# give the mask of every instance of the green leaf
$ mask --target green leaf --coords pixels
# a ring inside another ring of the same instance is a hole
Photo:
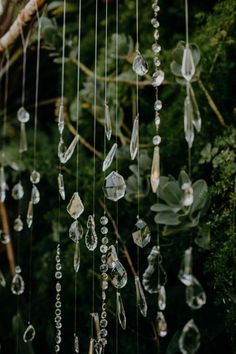
[[[209,249],[211,238],[210,231],[210,227],[207,225],[203,225],[199,226],[199,231],[197,236],[194,241],[200,247],[204,249]]]
[[[169,206],[165,204],[159,203],[155,203],[157,204],[152,205],[150,209],[155,212],[171,211],[172,211],[172,208]]]
[[[163,194],[164,200],[168,205],[173,206],[181,206],[182,195],[181,190],[176,182],[168,182],[163,188]]]
[[[193,187],[193,192],[194,200],[190,210],[191,214],[203,208],[204,208],[205,205],[208,199],[208,187],[206,182],[204,181],[206,180],[199,180],[195,182],[192,187]]]
[[[172,225],[179,225],[180,223],[178,216],[174,213],[170,211],[165,211],[167,212],[162,212],[157,214],[155,217],[155,221],[157,224]]]
[[[181,170],[181,171],[178,178],[179,185],[180,189],[184,183],[191,183],[190,179],[187,173],[183,170]]]

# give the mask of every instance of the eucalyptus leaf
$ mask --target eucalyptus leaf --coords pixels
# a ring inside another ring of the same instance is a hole
[[[151,210],[155,212],[171,211],[172,211],[172,208],[169,206],[165,204],[159,203],[157,203],[151,206]]]
[[[191,214],[192,214],[201,209],[204,208],[205,204],[207,203],[208,197],[208,187],[205,181],[203,180],[198,180],[192,185],[193,189],[194,200],[192,205],[191,208]]]
[[[164,201],[170,206],[176,207],[177,206],[181,206],[182,195],[181,190],[177,183],[178,182],[169,182],[163,187],[163,191]]]
[[[162,212],[158,213],[155,217],[155,221],[157,224],[172,225],[179,225],[181,223],[177,215],[174,213],[170,211],[165,211],[167,212]]]

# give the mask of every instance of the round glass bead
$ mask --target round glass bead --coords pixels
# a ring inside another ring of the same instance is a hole
[[[107,273],[102,273],[101,276],[103,280],[107,280],[108,278],[108,277]]]
[[[55,257],[57,263],[61,262],[60,261],[60,256],[58,255],[56,255],[56,259]]]
[[[61,336],[61,330],[59,329],[57,329],[57,335],[60,336]]]
[[[152,24],[154,28],[158,28],[160,25],[156,18],[152,18],[151,20],[151,24]]]
[[[57,345],[55,347],[55,352],[59,352],[60,351],[60,347],[61,346]]]
[[[102,291],[102,300],[105,301],[106,299],[106,292],[104,291]]]
[[[100,248],[100,252],[102,253],[106,253],[108,249],[109,248],[105,245],[101,245]]]
[[[155,57],[153,61],[155,66],[158,67],[162,64],[161,63],[158,57]]]
[[[102,282],[101,286],[103,290],[106,290],[108,287],[108,282],[106,281],[102,281]]]
[[[57,279],[61,279],[62,277],[62,273],[59,271],[58,270],[55,274],[55,276]]]
[[[61,308],[62,305],[60,301],[57,301],[55,304],[56,309],[57,308]]]
[[[100,326],[103,328],[107,327],[108,323],[108,321],[104,319],[103,318],[100,322]]]
[[[107,234],[108,232],[108,228],[105,226],[104,225],[101,229],[101,233],[103,234]]]
[[[108,218],[106,216],[102,216],[100,219],[101,226],[102,225],[107,225],[108,223]]]
[[[55,328],[56,327],[58,329],[62,328],[62,323],[60,322],[56,322]]]
[[[155,145],[159,145],[161,142],[161,137],[158,135],[157,135],[153,137],[153,144]]]
[[[104,245],[108,244],[109,241],[107,237],[103,237],[102,240],[101,240]]]
[[[58,271],[62,269],[61,265],[62,264],[58,263],[56,265],[56,270],[58,270]]]
[[[61,342],[61,336],[57,335],[55,338],[55,340],[56,344],[60,344]]]
[[[59,292],[61,291],[61,285],[58,281],[56,284],[56,291]]]
[[[158,130],[160,123],[160,116],[158,115],[156,115],[155,120],[155,125]]]
[[[154,32],[154,39],[157,40],[158,40],[160,35],[158,30],[156,29]]]
[[[102,337],[106,337],[108,335],[108,331],[105,329],[101,329],[100,334]]]
[[[103,303],[102,306],[102,311],[106,311],[106,303]]]
[[[56,296],[56,300],[59,301],[60,301],[60,294],[57,294]]]
[[[159,12],[160,10],[160,8],[158,4],[157,3],[153,3],[152,7],[155,12]]]
[[[161,49],[161,46],[159,44],[155,43],[152,45],[152,49],[155,54],[156,54],[160,53]]]
[[[56,316],[55,319],[56,324],[57,323],[61,322],[62,319],[61,316]]]
[[[163,71],[161,70],[157,70],[153,75],[152,77],[153,79],[152,83],[153,87],[157,87],[161,85],[163,83],[164,79],[165,76]]]
[[[104,310],[101,314],[101,318],[104,319],[107,317],[107,314]]]
[[[38,184],[40,181],[40,173],[38,172],[39,171],[33,170],[30,176],[30,180],[32,184]]]
[[[55,311],[55,315],[58,316],[62,315],[61,314],[61,311],[58,307]]]
[[[102,255],[101,257],[101,261],[104,265],[107,261],[106,258],[106,255]]]
[[[154,110],[156,111],[160,111],[162,108],[162,101],[161,101],[157,99],[154,104]]]
[[[107,272],[108,270],[108,265],[106,264],[102,264],[100,267],[100,271],[103,272]]]
[[[107,340],[105,338],[101,338],[101,340],[100,340],[104,348],[107,344]]]

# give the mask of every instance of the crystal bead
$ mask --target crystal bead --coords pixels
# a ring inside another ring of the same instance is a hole
[[[69,236],[72,241],[76,243],[77,242],[82,239],[83,235],[83,228],[81,224],[78,220],[75,220],[71,225],[69,229]]]
[[[159,39],[160,35],[158,30],[156,29],[154,32],[154,39],[157,40]]]
[[[108,331],[106,329],[102,329],[100,332],[100,334],[102,337],[106,337],[108,335]]]
[[[157,3],[154,3],[152,6],[153,9],[156,13],[160,11],[160,7],[161,6],[157,5]]]
[[[190,83],[189,85],[190,93],[190,97],[192,105],[193,111],[193,124],[195,128],[198,133],[201,131],[202,121],[201,116],[197,102],[193,88],[192,87]]]
[[[182,354],[192,354],[196,353],[200,346],[200,333],[196,325],[195,324],[193,319],[191,319],[184,327],[182,331],[181,335],[179,338],[179,348]]]
[[[165,337],[167,334],[167,324],[164,316],[162,312],[160,310],[157,314],[156,320],[156,324],[157,332],[160,337]]]
[[[107,314],[104,310],[101,314],[101,318],[105,319],[107,316]]]
[[[62,138],[61,136],[58,146],[58,157],[61,163],[65,164],[72,156],[76,146],[79,140],[79,135],[77,134],[72,141],[68,148],[67,149]]]
[[[79,353],[79,339],[77,335],[75,335],[74,342],[74,349],[75,353]]]
[[[108,279],[108,275],[106,273],[102,273],[101,276],[102,280],[107,280]]]
[[[32,184],[38,184],[40,181],[40,173],[38,172],[39,171],[33,170],[30,176],[30,180]]]
[[[100,267],[100,271],[103,272],[107,272],[108,270],[108,265],[106,264],[102,264]]]
[[[56,301],[55,306],[57,308],[61,308],[62,305],[60,301]]]
[[[61,308],[60,310],[59,308],[55,310],[55,315],[57,316],[61,316]]]
[[[133,123],[133,127],[132,132],[130,144],[130,151],[131,159],[134,160],[137,154],[139,146],[139,116],[137,115]]]
[[[101,245],[100,248],[100,252],[103,253],[107,253],[108,247],[105,245]]]
[[[58,281],[56,284],[56,290],[57,292],[61,292],[61,285]]]
[[[160,129],[159,128],[160,122],[160,118],[159,114],[156,114],[155,118],[155,122],[156,130]]]
[[[105,301],[107,297],[106,294],[106,292],[104,291],[102,291],[102,300]]]
[[[1,230],[0,231],[0,239],[2,244],[6,244],[10,242],[10,235],[6,233]]]
[[[95,223],[94,216],[93,215],[89,215],[87,222],[87,227],[90,228],[95,228]]]
[[[3,165],[0,169],[0,201],[3,202],[5,201],[6,195],[6,191],[8,188],[7,183],[6,185],[6,181],[4,168]]]
[[[160,111],[162,108],[162,101],[157,99],[154,104],[154,110],[156,111]]]
[[[108,228],[105,226],[104,225],[101,229],[101,233],[103,234],[107,234],[108,232]]]
[[[118,145],[116,144],[118,143],[114,143],[112,147],[108,153],[103,163],[102,170],[104,172],[109,168],[112,163],[116,153]]]
[[[102,216],[100,219],[101,226],[102,225],[104,226],[108,224],[108,218],[106,216]]]
[[[84,206],[78,193],[79,192],[75,192],[72,197],[67,207],[67,211],[70,215],[71,217],[75,219],[79,218],[79,217],[84,211]]]
[[[23,294],[25,287],[24,281],[22,277],[16,269],[16,274],[14,276],[12,280],[11,287],[11,292],[15,295],[19,295]]]
[[[150,242],[151,238],[151,233],[149,228],[147,224],[141,219],[139,219],[135,225],[135,230],[132,234],[134,243],[138,246],[142,248],[144,247]]]
[[[161,63],[158,57],[154,57],[153,61],[155,66],[158,67],[162,64]]]
[[[132,67],[134,72],[138,75],[140,76],[144,76],[148,71],[148,65],[144,58],[143,57],[138,51],[134,59]]]
[[[163,83],[164,79],[164,72],[161,70],[156,71],[153,75],[152,78],[153,79],[152,82],[153,87],[157,87],[161,85]]]
[[[107,260],[106,261],[106,256],[104,253],[101,257],[101,262],[104,264],[106,264]]]
[[[24,194],[24,190],[22,185],[21,182],[17,182],[19,183],[15,184],[12,190],[12,196],[15,200],[19,200],[23,198]]]
[[[161,143],[161,137],[158,135],[157,135],[153,137],[153,143],[156,147],[157,146]]]
[[[19,122],[23,123],[27,123],[29,121],[30,117],[29,113],[28,113],[24,107],[20,107],[17,112],[17,118]]]
[[[161,46],[159,44],[155,43],[152,45],[152,51],[155,53],[153,54],[157,54],[160,53],[161,49]]]
[[[186,96],[184,104],[184,122],[185,140],[187,141],[189,148],[191,148],[193,144],[194,138],[193,119],[193,109],[191,101],[189,96]]]
[[[143,289],[140,281],[139,276],[135,276],[135,280],[136,298],[137,306],[138,306],[141,313],[145,318],[147,315],[147,304]]]
[[[31,200],[30,200],[28,205],[27,216],[27,225],[29,229],[32,225],[33,219],[33,204]]]
[[[34,184],[32,187],[31,196],[31,200],[34,205],[38,204],[40,200],[40,194],[38,189]]]
[[[100,327],[103,328],[107,327],[108,323],[108,321],[104,319],[103,318],[100,322]]]
[[[64,106],[62,103],[59,108],[58,123],[58,129],[60,133],[61,135],[64,129]]]
[[[151,180],[151,185],[153,193],[156,193],[159,185],[160,177],[160,156],[159,147],[155,145],[154,150],[153,159],[152,163],[151,174],[150,182]]]
[[[107,344],[107,340],[105,338],[101,338],[101,340],[100,340],[102,345],[103,345],[104,348]]]
[[[105,103],[105,133],[108,141],[109,140],[111,139],[112,131],[111,118],[110,114],[110,110],[108,104]]]
[[[101,241],[102,241],[102,244],[107,245],[109,241],[107,237],[103,237]]]
[[[62,269],[62,267],[60,263],[56,264],[56,270],[58,270],[58,271]]]
[[[124,197],[126,189],[126,185],[123,177],[117,172],[113,171],[106,177],[104,185],[104,193],[107,199],[114,201],[118,201],[120,199]]]
[[[25,343],[33,341],[35,337],[36,333],[34,327],[30,324],[29,324],[23,335],[23,339]]]
[[[187,46],[184,49],[182,62],[181,71],[181,72],[183,76],[186,81],[191,81],[195,73],[195,66],[193,58],[191,49]]]
[[[189,207],[193,204],[194,198],[193,193],[193,189],[191,183],[184,183],[181,187],[181,188],[183,191],[184,196],[183,194],[182,202],[183,206],[188,207]]]
[[[192,275],[192,280],[191,285],[186,287],[186,302],[190,308],[195,309],[200,309],[206,302],[206,294],[202,286],[197,279],[193,276]]]
[[[20,137],[19,152],[22,153],[27,151],[28,149],[27,136],[26,132],[26,128],[25,123],[21,123],[20,126]]]
[[[107,290],[108,288],[108,282],[106,281],[102,281],[101,284],[101,286],[103,290]]]
[[[55,338],[55,340],[56,344],[60,344],[62,340],[61,336],[58,336],[58,334]]]
[[[59,271],[58,270],[55,274],[55,278],[57,279],[61,279],[62,277],[62,273]]]
[[[152,18],[151,21],[152,26],[156,29],[159,28],[160,24],[157,20],[156,18]]]
[[[55,351],[56,353],[60,352],[60,346],[58,345],[55,346]]]
[[[121,261],[116,261],[115,266],[112,270],[110,275],[111,281],[114,287],[120,289],[118,288],[123,288],[127,283],[127,273],[125,269],[121,263],[119,262]]]
[[[55,318],[55,322],[58,323],[60,323],[62,319],[62,317],[60,316],[56,316]]]

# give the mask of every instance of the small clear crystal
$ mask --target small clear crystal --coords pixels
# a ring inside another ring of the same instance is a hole
[[[193,119],[193,109],[191,101],[189,96],[186,96],[184,106],[184,124],[185,138],[188,144],[189,148],[191,148],[193,144],[194,138]]]
[[[134,243],[138,246],[142,248],[144,247],[150,242],[151,238],[151,233],[149,228],[147,224],[141,219],[139,219],[135,225],[135,230],[132,234]]]
[[[31,200],[34,205],[38,204],[40,200],[40,193],[38,189],[34,184],[32,187],[31,198]]]
[[[4,168],[3,165],[0,169],[0,201],[3,202],[5,201],[6,196],[6,192],[8,188],[7,183],[6,185],[6,181]]]
[[[60,133],[61,135],[64,129],[64,107],[62,103],[59,108],[58,124],[58,129]]]
[[[104,185],[104,193],[107,199],[114,201],[118,201],[120,199],[124,197],[126,189],[126,185],[124,179],[118,172],[113,171],[106,177]]]
[[[35,337],[36,332],[35,331],[34,327],[30,324],[29,324],[23,335],[23,339],[25,343],[33,341]]]
[[[158,67],[162,64],[161,63],[158,57],[155,57],[153,60],[155,66]]]
[[[75,272],[78,272],[80,267],[80,244],[78,240],[75,244],[74,259],[74,268]]]
[[[153,137],[153,144],[156,146],[160,145],[161,141],[161,137],[158,135],[157,135]]]
[[[109,168],[112,163],[116,153],[118,145],[116,144],[118,143],[114,143],[112,147],[108,153],[103,163],[102,170],[104,172]]]
[[[153,87],[158,87],[163,83],[164,79],[165,76],[163,71],[161,70],[156,71],[153,75],[152,78],[153,79],[152,82]]]
[[[6,233],[1,230],[0,231],[0,239],[2,244],[6,244],[10,242],[10,238],[9,234]]]
[[[33,220],[33,204],[31,200],[30,200],[28,205],[27,216],[27,224],[28,228],[30,228],[32,224]]]
[[[72,241],[76,243],[80,240],[82,239],[83,235],[83,228],[81,224],[78,220],[75,220],[71,225],[69,231],[69,236]]]
[[[22,216],[18,216],[15,220],[14,222],[14,226],[13,227],[15,231],[20,232],[23,230],[23,223],[21,217]]]
[[[167,334],[167,325],[164,315],[160,310],[157,314],[156,320],[156,324],[157,332],[160,337],[165,337]]]
[[[16,266],[16,273],[13,278],[12,281],[11,288],[11,292],[15,295],[20,295],[24,292],[25,286],[24,281],[21,275],[20,276],[20,271],[19,271]]]
[[[193,276],[192,275],[192,280],[191,285],[187,286],[186,289],[186,302],[190,308],[195,309],[200,309],[206,302],[206,294],[202,286],[198,280]]]
[[[139,146],[139,116],[137,115],[133,123],[133,127],[132,132],[130,144],[130,151],[131,159],[134,160],[137,154]]]
[[[15,184],[12,190],[12,196],[15,200],[19,200],[23,198],[24,194],[24,190],[22,185],[20,181],[16,184]]]
[[[64,164],[68,162],[68,161],[72,156],[76,146],[79,140],[79,135],[77,134],[72,141],[68,148],[67,149],[62,138],[61,136],[58,147],[58,155],[60,162]]]
[[[140,76],[144,76],[148,71],[148,65],[144,58],[143,57],[138,51],[134,59],[132,68],[135,73]]]
[[[26,128],[24,123],[21,123],[20,128],[20,139],[19,152],[22,153],[28,150],[27,137],[26,132]]]
[[[192,249],[191,247],[187,249],[186,249],[184,253],[184,255],[179,272],[178,277],[179,279],[184,285],[189,286],[192,284],[192,276],[193,278],[192,271]]]
[[[202,121],[201,116],[197,102],[193,88],[192,88],[191,84],[189,84],[190,92],[190,97],[193,109],[193,124],[195,128],[198,133],[201,131]]]
[[[75,192],[72,196],[72,197],[67,207],[67,211],[70,215],[71,217],[75,219],[79,218],[79,217],[84,211],[84,206],[78,193],[79,192]]]
[[[135,276],[135,282],[136,294],[136,298],[137,304],[142,315],[145,317],[147,316],[147,304],[143,289],[140,281],[139,276]]]
[[[154,32],[154,39],[157,40],[158,40],[160,35],[158,30],[156,29]]]
[[[98,240],[94,225],[90,227],[89,226],[85,235],[85,244],[88,250],[93,251],[96,249],[98,241]]]
[[[28,113],[24,107],[20,107],[17,112],[17,118],[19,122],[23,123],[27,123],[29,121],[30,117],[29,113]]]
[[[79,353],[79,339],[77,335],[75,335],[74,340],[74,349],[75,353]]]
[[[158,293],[158,304],[159,308],[161,311],[165,310],[166,306],[166,291],[164,286],[161,286]]]
[[[160,156],[159,147],[155,145],[154,150],[153,159],[152,163],[151,174],[150,182],[151,180],[151,185],[153,193],[156,193],[159,185],[160,177]]]
[[[32,184],[38,184],[40,181],[40,173],[38,172],[39,171],[33,170],[30,176],[30,180]]]
[[[108,219],[105,215],[101,217],[100,220],[101,225],[107,225],[108,223]]]
[[[115,266],[112,270],[110,276],[111,282],[115,288],[119,289],[124,287],[127,283],[127,273],[125,269],[119,260],[117,262],[116,260]]]
[[[161,101],[158,99],[157,99],[154,104],[154,110],[156,111],[160,111],[162,108],[162,101]]]
[[[157,54],[160,53],[161,49],[161,46],[159,44],[155,43],[152,45],[152,51],[155,53],[153,54]]]
[[[151,23],[155,29],[159,28],[160,24],[157,20],[156,18],[152,18],[151,21]]]
[[[161,284],[165,284],[167,280],[167,275],[162,265],[162,258],[160,254],[159,248],[156,246],[154,246],[151,251],[148,257],[148,266],[143,275],[143,280],[142,282],[145,290],[151,294],[159,292],[160,288],[159,281],[160,283]]]
[[[108,248],[108,251],[106,257],[106,261],[109,268],[113,269],[115,267],[116,263],[118,260],[118,259],[115,247],[116,246],[112,245]]]
[[[119,322],[123,330],[127,329],[126,328],[126,316],[124,307],[122,299],[120,292],[117,291],[116,296],[117,311],[118,317]]]

